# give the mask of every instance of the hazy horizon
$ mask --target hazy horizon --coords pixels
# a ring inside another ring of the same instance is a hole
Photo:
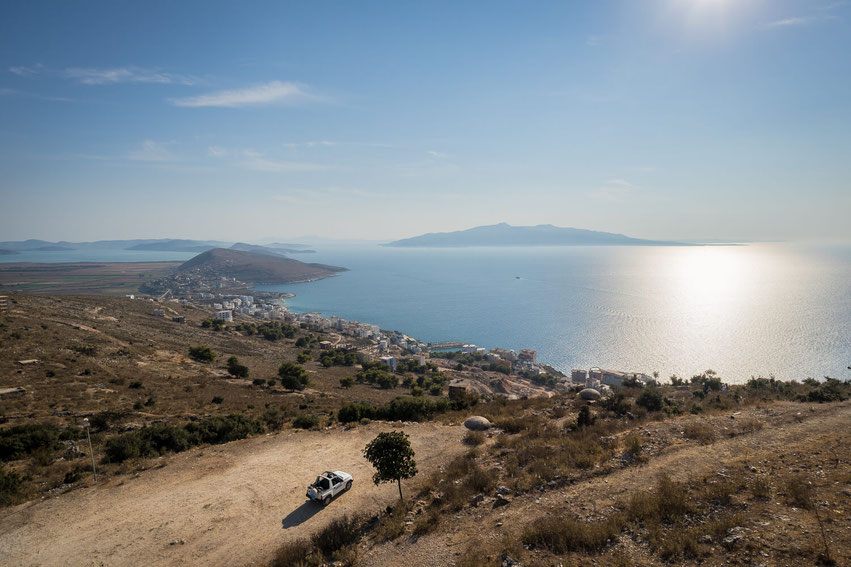
[[[260,2],[246,5],[217,2],[81,3],[3,3],[0,12],[0,191],[4,212],[0,240],[85,241],[158,237],[242,241],[297,238],[304,234],[382,241],[498,223],[576,227],[656,240],[851,241],[851,159],[851,57],[851,5],[845,2],[733,0],[652,0],[576,3],[542,2],[520,8],[513,3],[333,3],[313,5]]]

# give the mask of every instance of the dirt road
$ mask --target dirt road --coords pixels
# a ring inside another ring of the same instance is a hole
[[[0,511],[0,565],[212,565],[221,566],[257,564],[270,556],[282,541],[308,535],[332,519],[351,512],[376,512],[399,496],[394,485],[375,486],[371,480],[373,470],[360,451],[378,432],[394,429],[392,425],[375,423],[347,431],[295,431],[187,452],[169,457],[167,465],[34,503]],[[428,423],[401,427],[410,435],[421,475],[462,451],[462,428]],[[355,477],[354,487],[324,508],[305,501],[306,486],[318,472],[329,469],[349,472]]]

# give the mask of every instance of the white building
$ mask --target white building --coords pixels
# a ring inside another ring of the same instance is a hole
[[[390,369],[390,370],[395,372],[397,364],[397,359],[393,356],[382,356],[379,360],[387,365]]]
[[[223,320],[229,322],[233,321],[232,311],[228,310],[222,310],[216,312],[215,318],[219,320]]]

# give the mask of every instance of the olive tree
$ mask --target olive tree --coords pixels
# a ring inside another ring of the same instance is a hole
[[[416,475],[417,469],[413,451],[407,434],[401,431],[394,431],[381,433],[367,445],[363,451],[364,456],[373,466],[376,470],[372,480],[377,484],[396,481],[399,489],[400,500],[403,499],[401,484],[401,479],[409,479]]]

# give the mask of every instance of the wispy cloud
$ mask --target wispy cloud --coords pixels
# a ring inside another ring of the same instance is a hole
[[[272,81],[268,83],[253,86],[241,89],[219,91],[191,97],[171,99],[170,102],[176,106],[187,107],[217,107],[232,108],[259,105],[280,104],[291,104],[300,102],[321,100],[323,98],[309,92],[306,86],[293,82]]]
[[[0,96],[15,96],[40,99],[40,100],[60,102],[73,102],[74,100],[69,98],[44,95],[8,88],[0,88]]]
[[[603,44],[606,36],[598,35],[589,35],[586,39],[586,45],[590,47],[595,47],[599,46]]]
[[[605,181],[600,187],[591,192],[592,197],[609,201],[620,201],[625,199],[637,186],[626,180],[618,178]]]
[[[362,203],[363,199],[378,198],[387,198],[388,196],[376,192],[363,190],[358,188],[344,187],[333,187],[307,188],[291,188],[282,193],[272,196],[272,199],[276,201],[294,204],[326,204],[330,202],[338,203],[349,200],[356,200]]]
[[[157,70],[128,66],[124,67],[104,68],[83,68],[77,67],[65,69],[61,74],[65,77],[87,85],[100,85],[124,83],[178,84],[185,85],[194,85],[201,82],[199,78],[191,76],[164,72]]]
[[[838,19],[832,12],[848,3],[847,2],[836,2],[816,8],[815,12],[807,15],[792,16],[776,20],[765,22],[759,26],[765,29],[779,29],[799,27]]]
[[[33,76],[39,74],[43,72],[45,68],[43,64],[38,63],[32,66],[13,66],[8,68],[8,71],[16,75],[21,76]]]
[[[429,156],[435,159],[446,159],[450,156],[446,153],[442,152],[433,150],[426,151]]]
[[[177,157],[166,147],[166,144],[157,142],[152,140],[146,140],[141,143],[139,147],[129,152],[126,157],[131,160],[136,161],[165,163],[177,161]]]
[[[279,159],[264,152],[251,149],[230,149],[217,146],[211,146],[206,149],[209,157],[224,160],[232,166],[252,171],[269,172],[283,172],[312,171],[325,168],[319,164]]]
[[[200,78],[193,76],[166,72],[158,69],[144,68],[133,66],[125,66],[105,68],[85,67],[71,67],[60,70],[51,68],[39,63],[31,66],[13,66],[8,68],[9,72],[22,77],[31,77],[42,75],[57,76],[88,85],[104,85],[126,83],[170,84],[195,85],[203,82]]]
[[[291,149],[304,147],[306,148],[327,147],[336,146],[338,143],[330,141],[321,140],[319,141],[293,142],[286,143],[284,146]]]
[[[783,28],[807,25],[823,18],[809,17],[790,17],[782,19],[763,23],[762,28]]]

